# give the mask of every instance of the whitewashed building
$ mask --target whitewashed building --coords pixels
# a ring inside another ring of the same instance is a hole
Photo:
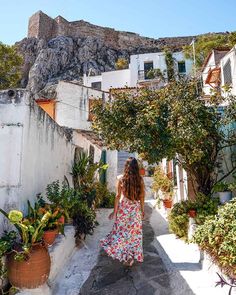
[[[205,61],[202,67],[202,73],[203,89],[204,95],[206,99],[211,95],[212,91],[213,90],[221,86],[222,77],[222,73],[221,60],[228,52],[230,50],[224,49],[215,49],[210,52]]]
[[[222,57],[220,61],[221,75],[221,84],[222,86],[226,85],[231,86],[231,91],[232,95],[236,95],[236,45]]]
[[[84,76],[83,82],[85,86],[103,90],[104,91],[108,91],[113,88],[119,88],[147,86],[155,87],[158,86],[162,86],[165,84],[158,78],[150,78],[147,73],[151,70],[159,69],[166,78],[167,67],[165,59],[165,52],[157,52],[155,53],[151,53],[132,55],[130,57],[130,63],[128,69],[105,72],[100,75],[96,76]],[[192,60],[185,58],[183,52],[175,52],[171,55],[173,56],[174,66],[175,73],[183,76],[192,74],[192,69],[193,65]]]

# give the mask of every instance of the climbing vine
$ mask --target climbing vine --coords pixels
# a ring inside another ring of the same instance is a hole
[[[167,67],[167,72],[168,80],[171,81],[175,80],[175,75],[174,64],[174,60],[172,54],[172,53],[169,48],[165,48],[164,51],[165,55],[165,59]]]

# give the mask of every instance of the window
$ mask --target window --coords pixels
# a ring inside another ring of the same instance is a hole
[[[149,62],[144,62],[144,78],[145,80],[148,79],[147,74],[149,71],[153,69],[153,61]]]
[[[178,73],[181,74],[185,74],[186,72],[186,68],[185,61],[182,61],[178,62]]]
[[[101,82],[92,82],[91,84],[91,88],[98,90],[101,90]]]
[[[223,68],[224,84],[227,85],[225,84],[229,85],[232,84],[232,78],[231,69],[231,65],[230,58],[225,64],[223,67]]]

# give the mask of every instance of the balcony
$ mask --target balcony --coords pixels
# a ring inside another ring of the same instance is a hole
[[[157,89],[161,87],[165,84],[165,78],[162,76],[154,72],[152,73],[150,73],[150,71],[141,70],[139,71],[138,72],[138,85],[141,87],[146,87],[154,89]],[[155,72],[155,69],[154,70]]]

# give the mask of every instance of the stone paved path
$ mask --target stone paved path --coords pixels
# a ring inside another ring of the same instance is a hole
[[[180,294],[179,292],[175,292],[171,286],[170,280],[172,275],[166,268],[156,249],[152,243],[154,239],[154,232],[149,221],[152,211],[150,207],[146,206],[146,219],[143,224],[144,240],[144,262],[141,264],[136,262],[132,268],[126,267],[119,262],[114,260],[107,256],[103,250],[100,252],[96,266],[92,270],[88,278],[80,290],[79,295],[165,295]],[[193,295],[194,293],[187,286],[185,289],[184,295]]]

